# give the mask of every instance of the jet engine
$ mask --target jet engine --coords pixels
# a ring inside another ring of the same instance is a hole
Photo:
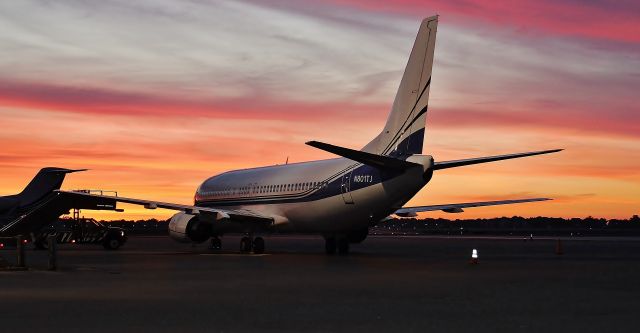
[[[188,243],[192,242],[201,243],[207,240],[211,237],[211,226],[209,223],[202,221],[198,215],[189,214],[181,212],[172,216],[169,223],[169,236],[173,239],[179,242]]]

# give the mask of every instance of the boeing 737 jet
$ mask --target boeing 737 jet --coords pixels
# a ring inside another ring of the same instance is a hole
[[[412,216],[419,212],[441,210],[447,212],[462,212],[464,208],[548,200],[544,198],[450,204],[414,207],[402,207],[431,180],[434,173],[450,168],[556,152],[560,149],[439,162],[431,156],[422,154],[436,36],[438,17],[434,16],[422,21],[387,121],[381,132],[360,150],[351,149],[314,141],[306,142],[310,146],[336,154],[339,158],[230,171],[206,179],[197,189],[193,206],[113,196],[104,196],[68,191],[56,191],[57,195],[65,197],[96,197],[125,203],[142,205],[150,209],[161,208],[181,211],[170,218],[169,229],[171,237],[182,242],[204,242],[211,239],[213,247],[220,248],[220,237],[227,233],[242,233],[240,252],[262,253],[265,249],[264,239],[260,235],[272,232],[314,233],[324,236],[327,254],[348,254],[350,243],[360,243],[367,237],[369,228],[393,215]]]

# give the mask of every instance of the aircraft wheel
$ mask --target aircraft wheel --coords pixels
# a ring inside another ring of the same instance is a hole
[[[245,237],[247,236],[243,237],[242,236],[240,243],[240,252],[243,253],[247,253],[251,252],[252,246],[252,242],[250,237]]]
[[[260,254],[264,253],[265,249],[265,242],[263,238],[261,237],[256,237],[253,242],[253,252],[256,254]]]
[[[334,255],[336,252],[336,246],[337,246],[335,237],[326,237],[325,240],[325,251],[327,255]]]
[[[337,246],[338,254],[341,255],[348,255],[349,253],[349,239],[346,237],[339,237],[337,241]]]
[[[213,250],[220,250],[222,246],[222,241],[217,237],[213,237],[211,238],[210,249]]]
[[[103,244],[103,247],[108,250],[115,250],[119,248],[123,243],[120,238],[115,237],[111,237],[106,239]]]

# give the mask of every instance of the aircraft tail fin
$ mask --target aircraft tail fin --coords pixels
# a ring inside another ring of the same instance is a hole
[[[60,188],[64,180],[66,174],[81,171],[85,171],[86,169],[75,170],[62,168],[51,167],[47,167],[40,170],[24,189],[21,193],[17,194],[16,196],[19,201],[21,206],[25,206],[33,204],[37,202],[53,191]]]
[[[423,145],[432,69],[438,20],[438,15],[423,20],[419,30],[410,56],[390,113],[383,131],[374,139],[362,149],[362,151],[379,155],[403,158],[413,154],[421,154]]]

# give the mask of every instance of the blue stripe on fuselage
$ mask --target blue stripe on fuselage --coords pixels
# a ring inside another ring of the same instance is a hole
[[[306,202],[324,199],[330,197],[342,195],[342,183],[344,174],[349,174],[350,188],[350,192],[378,184],[400,175],[400,172],[382,170],[366,165],[361,165],[352,170],[347,170],[330,181],[323,188],[309,190],[289,195],[282,195],[282,193],[276,193],[270,196],[245,196],[220,200],[203,198],[205,199],[194,202],[196,206],[236,206],[240,205],[273,204]]]

